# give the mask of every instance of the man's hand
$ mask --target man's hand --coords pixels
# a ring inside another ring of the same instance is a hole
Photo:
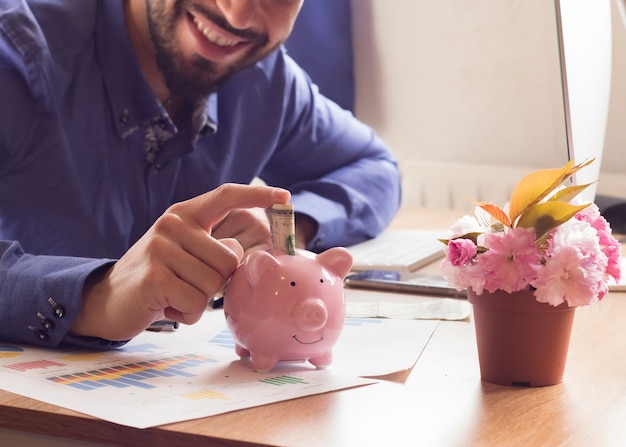
[[[240,209],[233,209],[224,219],[213,227],[212,236],[217,239],[234,238],[238,241],[244,250],[245,255],[256,250],[263,250],[272,248],[272,241],[270,225],[264,208]]]
[[[203,195],[171,206],[137,242],[111,268],[95,273],[88,279],[83,296],[83,307],[71,330],[72,335],[94,336],[110,340],[124,340],[134,337],[155,321],[164,317],[188,324],[198,321],[212,296],[218,292],[237,267],[244,255],[244,250],[236,238],[218,239],[220,232],[213,229],[227,217],[239,226],[231,236],[247,235],[241,239],[248,249],[266,240],[266,234],[258,238],[250,235],[243,222],[241,208],[266,208],[275,203],[286,203],[291,199],[288,191],[273,187],[225,184]]]

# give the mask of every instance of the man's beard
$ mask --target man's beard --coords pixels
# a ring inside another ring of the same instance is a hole
[[[177,48],[175,27],[178,20],[186,14],[186,6],[192,0],[180,0],[175,3],[173,11],[169,14],[166,10],[165,0],[147,1],[147,11],[150,33],[156,49],[156,59],[157,65],[163,76],[171,96],[176,96],[188,102],[194,103],[223,87],[234,74],[262,59],[279,45],[277,45],[267,51],[261,52],[267,41],[267,36],[235,29],[229,26],[222,17],[216,16],[209,11],[203,10],[203,14],[225,29],[235,35],[250,39],[256,42],[241,59],[225,68],[221,68],[218,64],[195,55],[191,61],[184,60],[181,49]]]

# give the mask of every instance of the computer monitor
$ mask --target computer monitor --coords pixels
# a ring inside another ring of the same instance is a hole
[[[573,179],[574,184],[595,183],[582,193],[581,198],[588,201],[594,201],[599,176],[606,129],[611,84],[612,52],[611,0],[555,0],[562,84],[567,148],[567,160],[573,159],[578,163],[591,158],[596,158],[595,162],[575,175]]]
[[[616,0],[617,7],[618,9],[623,23],[626,25],[626,0]]]

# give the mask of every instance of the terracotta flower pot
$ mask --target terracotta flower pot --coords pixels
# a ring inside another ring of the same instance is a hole
[[[468,293],[468,301],[472,304],[481,375],[482,380],[497,384],[519,386],[544,386],[562,383],[567,356],[575,308],[568,307],[566,303],[555,307],[546,303],[537,302],[532,291],[521,291],[510,294],[502,291],[477,295],[470,289]]]

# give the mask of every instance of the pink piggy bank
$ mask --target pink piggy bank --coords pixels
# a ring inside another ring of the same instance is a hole
[[[268,250],[252,252],[236,270],[227,286],[224,298],[224,309],[227,325],[236,342],[236,353],[242,358],[251,358],[253,368],[259,372],[269,372],[280,361],[307,360],[321,370],[332,363],[332,349],[342,330],[345,318],[345,303],[343,280],[351,269],[353,260],[349,250],[337,246],[318,254],[303,250],[297,250],[294,256]]]

